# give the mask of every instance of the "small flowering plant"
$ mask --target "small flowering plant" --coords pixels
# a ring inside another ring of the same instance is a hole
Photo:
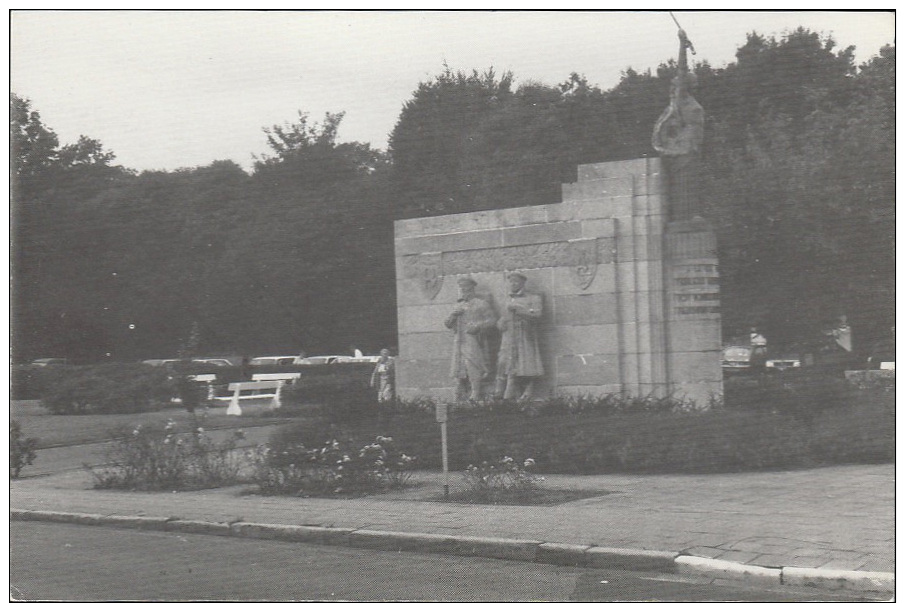
[[[261,445],[249,453],[249,458],[253,466],[253,480],[263,494],[287,494],[297,496],[350,496],[366,494],[405,486],[411,476],[411,471],[416,459],[399,451],[392,438],[379,436],[374,441],[358,449],[350,443],[344,444],[335,439],[328,440],[322,447],[307,448],[302,443],[279,449]]]
[[[527,458],[520,463],[511,457],[505,456],[495,463],[485,461],[478,465],[470,464],[463,473],[467,491],[476,502],[501,502],[529,494],[537,488],[544,478],[531,473],[536,464],[533,458]]]
[[[180,433],[176,422],[170,418],[163,427],[139,425],[116,434],[107,451],[106,465],[99,468],[89,468],[94,478],[96,488],[150,490],[194,489],[230,485],[238,482],[244,459],[235,451],[239,442],[244,439],[244,433],[238,430],[224,438],[212,439],[199,424],[190,433]]]

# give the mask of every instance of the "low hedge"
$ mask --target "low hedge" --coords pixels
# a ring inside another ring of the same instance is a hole
[[[165,369],[137,363],[124,364],[113,363],[109,364],[60,368],[43,386],[42,404],[55,414],[102,414],[135,413],[157,409],[168,403],[175,393],[175,382]]]
[[[758,409],[727,407],[704,411],[674,410],[613,410],[612,406],[586,407],[574,412],[525,412],[516,408],[451,408],[448,429],[450,468],[463,471],[468,465],[505,456],[535,459],[539,473],[595,474],[608,473],[704,473],[803,468],[831,464],[893,462],[895,457],[895,396],[889,391],[867,393],[848,389],[830,405],[781,410],[766,404]],[[419,467],[438,469],[441,465],[440,429],[429,405],[412,405],[409,409],[365,419],[288,425],[275,432],[271,443],[282,447],[298,442],[314,446],[332,437],[364,443],[379,435],[391,436],[400,448],[419,459]]]
[[[46,384],[55,382],[60,375],[78,368],[67,366],[44,366],[21,365],[11,367],[10,374],[10,394],[12,400],[35,400],[43,397]]]
[[[301,404],[322,404],[328,415],[338,421],[376,413],[376,391],[368,387],[373,365],[366,363],[350,363],[326,365],[265,365],[249,367],[214,365],[186,362],[165,367],[154,367],[141,363],[116,363],[82,366],[39,367],[25,366],[13,367],[11,389],[13,399],[41,399],[43,405],[56,414],[135,413],[158,408],[174,397],[182,398],[190,409],[204,402],[206,388],[186,379],[188,375],[213,374],[217,376],[214,384],[225,387],[228,383],[247,380],[254,374],[298,372],[303,375],[294,385],[284,388],[284,414],[290,417]]]
[[[359,417],[374,417],[377,412],[377,391],[370,387],[370,378],[373,371],[373,365],[361,363],[342,364],[304,367],[301,377],[282,391],[283,408],[281,414],[292,416],[304,405],[318,405],[330,420],[340,422],[354,420]]]
[[[762,374],[755,377],[739,380],[727,380],[724,384],[724,400],[727,407],[749,410],[777,412],[806,420],[815,416],[824,410],[844,404],[854,396],[854,389],[841,374],[818,370],[802,369],[769,374]]]

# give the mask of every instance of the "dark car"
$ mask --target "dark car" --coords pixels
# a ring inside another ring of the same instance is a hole
[[[796,369],[801,368],[803,364],[802,359],[802,354],[795,351],[786,350],[773,354],[768,354],[767,358],[764,365],[766,371],[771,372],[780,372],[791,369]]]
[[[746,345],[730,345],[723,348],[721,356],[721,367],[726,375],[747,373],[752,371],[752,359],[753,347]]]

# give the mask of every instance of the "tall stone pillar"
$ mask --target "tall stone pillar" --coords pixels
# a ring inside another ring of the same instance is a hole
[[[715,232],[703,218],[668,223],[665,230],[664,261],[665,265],[666,317],[668,377],[671,389],[676,395],[694,399],[697,406],[707,405],[711,400],[722,396],[722,371],[720,363],[721,343],[721,325],[719,275]]]

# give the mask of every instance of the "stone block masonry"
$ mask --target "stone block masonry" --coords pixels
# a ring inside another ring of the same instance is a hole
[[[477,281],[477,293],[498,310],[507,302],[506,273],[517,269],[528,277],[526,291],[542,295],[541,349],[546,373],[535,391],[536,396],[623,393],[630,395],[676,395],[703,407],[722,392],[720,365],[719,282],[713,233],[703,222],[676,225],[666,223],[667,198],[659,159],[642,159],[580,166],[576,183],[562,185],[562,203],[397,221],[395,225],[396,282],[400,349],[397,361],[397,391],[404,398],[428,397],[453,401],[456,385],[449,376],[454,336],[443,323],[456,304],[458,277],[466,275]]]

